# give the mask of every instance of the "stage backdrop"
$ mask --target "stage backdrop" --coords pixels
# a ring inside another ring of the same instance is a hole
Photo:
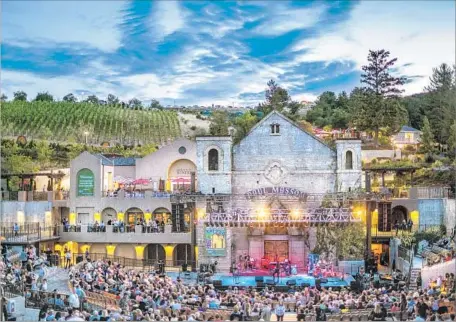
[[[218,257],[226,256],[226,228],[216,227],[206,227],[205,232],[206,248],[209,256],[220,256]]]

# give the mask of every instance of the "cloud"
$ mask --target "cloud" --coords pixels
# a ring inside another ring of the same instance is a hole
[[[374,1],[362,1],[352,12],[349,19],[336,29],[313,38],[302,39],[293,46],[292,51],[299,53],[289,66],[298,65],[304,62],[310,63],[321,62],[354,62],[353,69],[358,70],[367,63],[368,50],[385,49],[391,51],[391,57],[398,57],[398,74],[405,75],[425,75],[429,76],[432,72],[432,68],[444,62],[454,63],[455,55],[455,44],[454,39],[455,25],[454,2],[438,2],[439,6],[431,2],[425,2],[393,1],[384,6]],[[420,77],[405,85],[406,94],[421,92],[428,81],[428,77]]]
[[[319,20],[321,16],[326,10],[326,6],[321,5],[305,8],[294,8],[281,6],[271,6],[272,8],[270,16],[263,22],[254,28],[253,32],[264,36],[277,36],[296,30],[305,29],[314,26]]]
[[[122,8],[126,5],[124,1],[5,1],[2,5],[2,33],[4,42],[18,46],[31,47],[37,45],[50,47],[56,44],[68,44],[72,43],[89,45],[107,52],[111,52],[119,48],[121,36],[117,26]]]
[[[151,28],[152,36],[155,41],[161,41],[170,35],[180,30],[184,27],[186,22],[185,20],[188,14],[181,7],[179,1],[156,1],[150,17],[150,24]]]

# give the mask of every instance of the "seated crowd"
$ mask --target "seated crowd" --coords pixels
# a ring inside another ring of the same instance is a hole
[[[251,288],[240,290],[236,288],[220,291],[216,290],[212,285],[187,285],[179,279],[174,281],[166,276],[161,276],[152,272],[142,272],[124,268],[117,264],[107,261],[90,261],[70,269],[70,280],[73,287],[73,297],[77,296],[77,301],[73,300],[70,311],[60,313],[61,320],[113,321],[204,321],[243,320],[258,321],[283,320],[285,312],[293,312],[295,319],[301,321],[310,320],[323,321],[350,315],[352,320],[372,320],[383,321],[392,316],[402,320],[431,321],[455,321],[454,312],[455,293],[454,276],[449,274],[440,286],[435,286],[418,291],[401,292],[388,288],[369,288],[359,293],[344,289],[337,291],[330,289],[318,289],[311,287],[298,290],[293,288],[288,292],[276,292],[273,288],[258,290]],[[107,309],[89,309],[90,294],[101,294],[103,298],[116,297],[116,305]],[[55,312],[43,312],[43,319],[50,321],[57,320]]]

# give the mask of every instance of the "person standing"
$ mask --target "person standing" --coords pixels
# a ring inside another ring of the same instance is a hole
[[[284,317],[285,313],[286,310],[284,305],[282,301],[280,301],[277,306],[275,310],[275,313],[277,317],[277,321],[284,321]]]
[[[65,253],[65,269],[69,269],[71,265],[71,254],[70,250],[67,249]]]
[[[263,306],[261,310],[261,319],[265,321],[271,321],[271,306],[269,302]]]
[[[18,236],[19,229],[19,225],[16,223],[15,222],[13,226],[14,234],[15,237]]]

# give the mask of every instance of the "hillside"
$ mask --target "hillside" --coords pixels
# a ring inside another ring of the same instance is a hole
[[[58,142],[74,142],[83,143],[87,140],[88,144],[97,145],[108,141],[111,146],[117,143],[124,144],[161,144],[171,139],[182,136],[177,113],[172,111],[154,110],[139,110],[110,106],[96,105],[89,103],[45,102],[31,102],[15,101],[13,102],[2,102],[2,108],[1,119],[2,123],[1,132],[2,137],[16,137],[23,135],[29,139],[40,139]]]

